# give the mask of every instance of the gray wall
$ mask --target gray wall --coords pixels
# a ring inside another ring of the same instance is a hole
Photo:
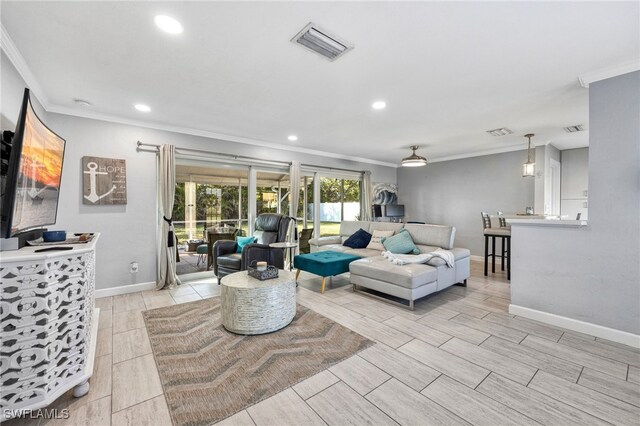
[[[95,231],[103,233],[98,247],[97,288],[106,288],[155,281],[156,269],[156,157],[153,153],[136,152],[136,140],[156,144],[170,143],[178,146],[225,153],[240,154],[274,160],[288,161],[296,159],[304,163],[361,170],[372,170],[372,181],[396,182],[396,168],[386,167],[253,146],[187,135],[58,114],[48,113],[47,123],[55,131],[67,140],[57,224],[52,228],[80,231]],[[128,204],[124,206],[88,206],[81,203],[82,192],[81,161],[82,156],[96,156],[126,159],[128,181],[127,186]],[[129,273],[129,264],[133,261],[139,262],[139,272],[133,275]]]
[[[433,223],[456,226],[456,246],[469,248],[473,255],[483,256],[484,252],[484,244],[480,211],[485,211],[494,214],[499,210],[508,213],[524,212],[526,206],[533,206],[534,196],[534,179],[522,177],[522,165],[526,160],[526,150],[442,162],[430,163],[426,167],[398,169],[399,203],[405,204],[406,220],[426,221]]]
[[[590,132],[589,161],[589,225],[587,229],[555,228],[516,226],[512,228],[513,251],[512,270],[512,303],[517,305],[640,335],[640,96],[640,71],[590,84],[589,92]]]

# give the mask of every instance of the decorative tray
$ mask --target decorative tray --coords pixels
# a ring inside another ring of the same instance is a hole
[[[247,267],[248,275],[259,280],[263,281],[269,279],[278,278],[278,269],[273,266],[267,266],[267,269],[263,271],[259,271],[252,265]]]
[[[56,245],[79,244],[83,244],[92,241],[94,237],[94,233],[89,233],[85,234],[73,234],[73,237],[68,234],[67,239],[62,241],[52,242],[44,242],[43,238],[41,237],[35,240],[27,241],[30,246],[52,246]],[[83,238],[81,238],[82,235],[87,235]]]

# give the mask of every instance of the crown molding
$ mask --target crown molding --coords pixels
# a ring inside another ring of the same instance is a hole
[[[340,154],[318,150],[300,147],[295,147],[262,141],[255,139],[218,133],[205,130],[176,126],[164,125],[148,122],[128,119],[116,116],[83,110],[57,105],[49,105],[48,112],[78,117],[134,126],[151,129],[195,136],[208,138],[237,143],[293,152],[296,152],[338,159],[390,167],[396,167],[395,163],[387,162],[371,159]]]
[[[640,60],[633,60],[635,61],[626,62],[615,66],[609,67],[583,74],[578,77],[579,82],[582,87],[588,88],[591,83],[614,77],[628,73],[640,70]]]
[[[3,25],[0,22],[0,47],[5,53],[16,69],[25,81],[31,92],[41,104],[45,110],[48,110],[49,105],[49,99],[31,71],[23,57],[17,48]]]

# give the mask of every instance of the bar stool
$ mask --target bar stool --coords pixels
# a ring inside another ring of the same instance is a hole
[[[511,246],[510,237],[511,239],[510,228],[507,224],[505,218],[499,217],[500,228],[493,228],[491,222],[491,218],[489,214],[485,212],[481,212],[483,223],[483,232],[485,240],[484,273],[486,277],[488,274],[488,260],[490,256],[492,260],[492,273],[495,273],[495,258],[497,257],[501,258],[502,270],[504,270],[505,260],[507,264],[507,279],[510,280],[510,250]],[[501,250],[501,254],[496,254],[496,237],[501,238],[502,245]],[[489,242],[490,238],[492,249],[490,254],[489,252]]]
[[[501,229],[507,229],[510,235],[501,237],[501,245],[502,249],[501,252],[502,256],[501,269],[503,272],[505,269],[505,264],[504,260],[506,255],[508,266],[510,266],[510,236],[511,226],[506,222],[506,218],[503,217],[503,211],[497,211],[498,221],[499,219],[499,225]],[[510,268],[508,268],[508,279],[510,279]],[[505,246],[505,242],[507,243]]]

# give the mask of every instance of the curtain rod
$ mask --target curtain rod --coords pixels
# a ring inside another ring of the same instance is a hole
[[[279,161],[265,160],[255,157],[241,155],[222,153],[218,153],[209,151],[187,148],[176,147],[176,150],[209,155],[222,156],[237,160],[240,159],[251,160],[255,160],[267,163],[290,166],[292,164],[289,162]],[[143,150],[139,147],[153,147],[155,152],[159,149],[160,145],[154,144],[142,143],[141,141],[137,141],[138,150]]]
[[[282,165],[291,165],[291,162],[265,160],[255,157],[223,153],[217,153],[208,151],[189,148],[184,148],[176,147],[176,150],[184,151],[188,151],[201,154],[216,155],[228,157],[232,159],[241,159],[265,162]],[[364,171],[326,166],[315,165],[311,164],[302,164],[299,166],[309,168],[330,170],[354,173],[364,173]],[[137,143],[137,150],[139,151],[156,152],[161,145],[144,143],[138,140]],[[155,148],[152,150],[146,150],[140,147],[150,147]]]

